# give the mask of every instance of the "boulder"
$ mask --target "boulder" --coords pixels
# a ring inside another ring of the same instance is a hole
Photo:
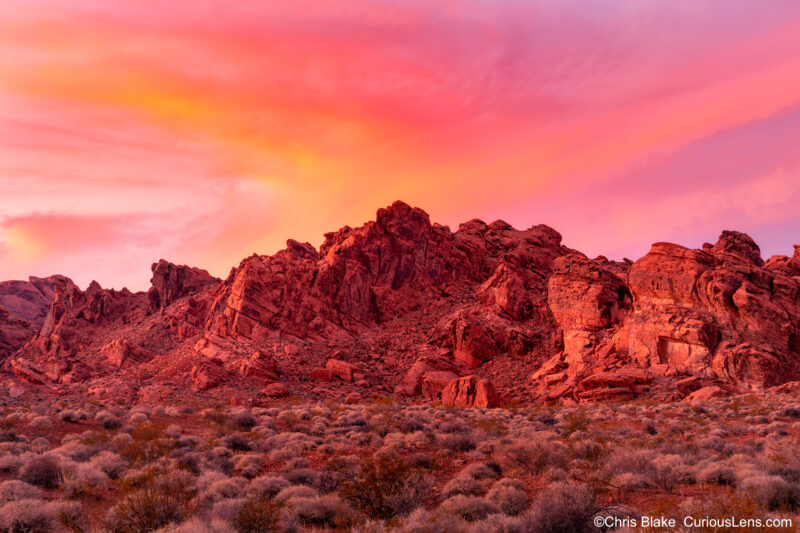
[[[258,378],[266,380],[277,380],[280,373],[274,360],[262,351],[258,350],[248,358],[239,363],[239,373],[244,377],[249,377]]]
[[[271,398],[280,398],[288,396],[290,392],[287,386],[282,383],[277,382],[267,385],[262,391],[262,395]]]
[[[458,377],[455,373],[447,371],[427,371],[422,376],[421,390],[422,396],[428,399],[441,399],[442,392],[447,385],[458,378]]]
[[[313,368],[310,373],[310,380],[318,382],[327,382],[331,381],[335,377],[331,370],[321,367],[317,368]]]
[[[101,348],[100,352],[112,366],[118,369],[128,366],[144,363],[151,360],[156,356],[151,352],[141,347],[135,345],[124,339],[115,339]]]
[[[354,374],[358,368],[354,365],[347,362],[335,359],[329,359],[326,363],[326,369],[330,371],[332,375],[346,382],[354,382]]]
[[[500,407],[502,403],[491,382],[484,379],[479,379],[474,375],[470,375],[451,381],[443,390],[441,396],[443,405],[448,406],[466,408],[483,408]]]
[[[686,397],[686,402],[693,403],[704,401],[715,398],[727,396],[730,393],[718,386],[705,386],[693,392]]]
[[[191,379],[191,389],[195,391],[202,391],[217,387],[223,383],[227,378],[228,374],[220,360],[216,359],[210,359],[201,362],[192,367],[190,375]]]

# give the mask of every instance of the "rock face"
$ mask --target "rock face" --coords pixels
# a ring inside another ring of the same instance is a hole
[[[71,284],[71,280],[63,276],[52,276],[45,278],[30,277],[28,281],[10,281],[0,282],[0,306],[6,310],[11,318],[27,321],[36,329],[42,325],[46,316],[50,304],[55,298],[56,288]]]
[[[148,297],[151,310],[160,310],[179,299],[197,292],[208,286],[219,284],[220,280],[210,275],[207,271],[182,265],[175,265],[162,259],[151,267],[152,272],[151,287],[148,292]]]
[[[0,358],[4,358],[11,354],[26,343],[33,334],[32,327],[30,323],[26,321],[10,317],[8,311],[0,306]]]
[[[562,393],[575,387],[576,397],[586,393],[579,384],[586,376],[620,366],[649,368],[662,375],[691,376],[715,379],[744,389],[757,390],[800,378],[800,282],[797,257],[775,257],[765,263],[756,244],[744,234],[725,230],[716,244],[694,250],[667,243],[655,243],[650,252],[630,266],[624,279],[613,274],[605,265],[583,258],[576,260],[569,256],[558,259],[550,283],[549,305],[564,334],[564,351],[552,359],[534,378],[542,384],[560,382],[568,384]],[[540,392],[546,395],[548,387],[542,386]]]
[[[28,281],[10,281],[0,282],[0,359],[3,359],[24,345],[36,332],[42,325],[46,317],[48,308],[55,297],[56,288],[72,283],[68,278],[61,276],[51,276],[46,278],[30,277]]]
[[[472,375],[452,380],[443,390],[441,394],[442,402],[443,406],[449,406],[467,408],[475,407],[482,408],[500,407],[502,404],[491,382],[487,380],[479,380],[476,376]]]

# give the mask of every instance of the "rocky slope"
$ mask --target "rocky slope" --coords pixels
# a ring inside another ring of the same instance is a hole
[[[763,261],[757,246],[747,235],[725,231],[717,243],[696,251],[660,242],[639,261],[616,263],[603,258],[591,259],[562,245],[559,233],[543,225],[520,231],[503,222],[468,221],[455,230],[431,222],[424,211],[396,201],[363,226],[326,234],[321,249],[291,240],[276,255],[247,257],[222,281],[204,271],[163,261],[153,265],[152,287],[147,293],[107,290],[93,282],[84,292],[64,278],[54,286],[54,297],[38,333],[4,362],[9,384],[28,383],[33,388],[150,401],[167,396],[211,395],[236,403],[286,396],[356,400],[369,395],[406,397],[485,407],[512,401],[590,401],[631,398],[643,394],[675,400],[698,391],[757,390],[800,379],[800,252]]]

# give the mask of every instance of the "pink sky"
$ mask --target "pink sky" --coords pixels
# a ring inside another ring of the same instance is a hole
[[[141,0],[5,0],[0,9],[0,280],[62,272],[84,287],[94,278],[104,286],[146,289],[150,264],[159,258],[200,266],[222,277],[247,254],[276,252],[289,237],[319,245],[324,232],[373,219],[375,209],[400,199],[423,208],[437,221],[453,226],[470,218],[503,219],[520,228],[543,222],[563,233],[565,244],[593,255],[640,257],[654,241],[669,240],[696,247],[728,228],[748,232],[762,245],[763,255],[789,253],[800,240],[800,53],[800,6],[797,2],[647,1],[367,1]]]

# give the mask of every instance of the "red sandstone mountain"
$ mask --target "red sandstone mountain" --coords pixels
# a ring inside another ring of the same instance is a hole
[[[153,265],[152,287],[148,293],[107,290],[93,282],[84,292],[63,277],[38,333],[3,363],[12,381],[21,380],[42,388],[145,401],[200,392],[243,403],[265,396],[345,397],[349,400],[373,394],[422,397],[460,405],[493,406],[505,401],[626,399],[642,394],[677,399],[710,384],[729,390],[757,390],[800,379],[800,250],[791,257],[772,257],[765,264],[755,243],[746,235],[724,231],[717,243],[696,251],[661,242],[635,264],[593,260],[562,245],[559,233],[543,225],[520,231],[503,222],[468,221],[455,230],[431,222],[424,211],[397,202],[357,229],[346,227],[327,235],[319,251],[309,244],[288,240],[287,248],[271,256],[250,256],[221,281],[204,271],[161,261]]]

